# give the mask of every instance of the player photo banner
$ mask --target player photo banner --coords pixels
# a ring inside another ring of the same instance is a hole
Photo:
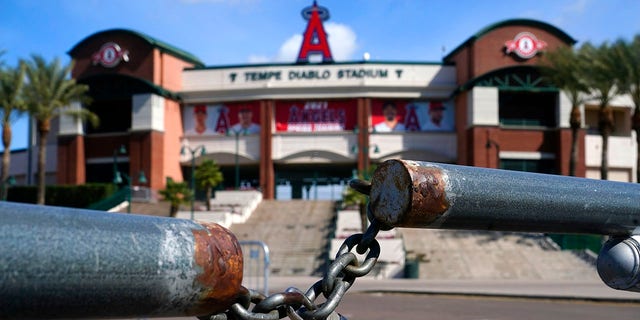
[[[255,134],[259,134],[260,130],[259,115],[259,104],[252,102],[250,103],[200,104],[186,106],[183,110],[183,116],[185,132],[186,135],[204,136],[209,135],[222,135],[238,133],[248,135]]]
[[[372,100],[372,106],[371,117],[372,131],[377,133],[394,132],[399,132],[454,131],[454,110],[451,102],[447,101],[418,101],[396,100]]]
[[[276,103],[276,131],[281,132],[323,132],[353,130],[356,122],[356,112],[357,104],[356,100],[333,101],[280,101]]]

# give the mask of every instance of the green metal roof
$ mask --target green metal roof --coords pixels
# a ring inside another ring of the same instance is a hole
[[[506,20],[492,24],[482,29],[453,50],[443,58],[443,61],[447,61],[458,52],[481,38],[485,35],[496,29],[508,26],[524,26],[540,28],[554,35],[567,44],[572,45],[576,43],[577,41],[560,29],[550,24],[541,21],[529,19],[509,19],[511,20]]]
[[[180,49],[167,43],[139,32],[126,29],[111,29],[95,33],[85,38],[76,44],[68,53],[68,54],[73,56],[76,50],[85,42],[94,37],[95,37],[110,33],[126,33],[143,39],[153,46],[157,48],[161,51],[170,54],[193,64],[198,67],[203,67],[204,63],[191,53]]]
[[[523,91],[531,91],[535,92],[550,91],[554,92],[559,90],[556,87],[546,81],[540,74],[539,67],[535,66],[520,65],[516,66],[509,66],[502,68],[493,70],[470,80],[459,86],[452,92],[451,97],[454,97],[462,92],[467,91],[477,86],[488,87],[496,87],[502,90]]]
[[[306,67],[323,66],[346,65],[374,65],[378,64],[383,65],[390,65],[394,64],[401,65],[449,65],[441,62],[420,62],[398,61],[382,61],[360,60],[358,61],[348,61],[324,63],[276,63],[254,64],[223,65],[215,66],[185,68],[185,70],[215,69],[247,68],[279,67]]]

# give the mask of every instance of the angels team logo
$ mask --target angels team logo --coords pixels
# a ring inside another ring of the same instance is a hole
[[[94,54],[92,59],[94,65],[98,64],[98,63],[105,67],[111,68],[116,66],[122,61],[129,62],[128,50],[122,50],[120,46],[113,42],[108,42],[101,47],[99,51]]]
[[[526,32],[521,32],[512,40],[506,41],[505,44],[507,54],[513,52],[519,57],[524,59],[528,59],[533,57],[540,51],[547,47],[547,43],[543,41],[537,39],[532,33]]]
[[[322,22],[329,19],[329,11],[325,8],[317,5],[317,2],[314,0],[313,5],[304,9],[302,13],[303,18],[308,21],[307,27],[303,35],[303,41],[297,59],[297,63],[309,63],[309,54],[321,54],[323,62],[333,62],[333,58],[330,49],[328,41],[328,35],[325,30]]]

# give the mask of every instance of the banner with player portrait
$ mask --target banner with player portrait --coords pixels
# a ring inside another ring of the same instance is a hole
[[[411,132],[440,131],[454,131],[454,116],[453,103],[449,101],[434,100],[430,101],[392,100],[379,100],[377,99],[372,101],[371,119],[372,131],[377,133],[410,131]]]
[[[353,130],[355,126],[356,120],[357,100],[331,100],[329,101],[280,101],[276,102],[276,131],[281,132],[320,132]]]
[[[185,106],[183,110],[183,122],[185,135],[194,135],[198,136],[209,135],[223,135],[227,134],[240,133],[248,135],[260,133],[259,113],[260,111],[258,102],[248,102],[238,103],[235,102],[231,103],[209,104],[198,104]]]

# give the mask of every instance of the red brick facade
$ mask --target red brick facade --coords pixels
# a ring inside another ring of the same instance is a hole
[[[86,181],[85,167],[88,162],[105,163],[114,156],[114,151],[124,145],[127,155],[117,155],[128,157],[129,176],[137,183],[140,172],[144,172],[149,187],[156,189],[162,188],[168,175],[178,181],[182,180],[179,162],[180,137],[182,133],[182,125],[180,117],[180,107],[175,93],[182,88],[182,70],[187,67],[202,66],[200,62],[184,52],[169,46],[145,35],[127,30],[115,29],[96,33],[80,41],[69,53],[74,61],[72,76],[80,82],[107,76],[121,76],[149,89],[133,93],[161,95],[165,100],[160,114],[164,115],[165,121],[157,121],[161,124],[159,129],[129,130],[125,132],[104,133],[88,135],[59,136],[57,177],[60,184],[80,184]],[[126,56],[117,65],[107,67],[100,64],[95,57],[106,43],[115,43]],[[133,114],[133,97],[129,96],[125,101],[126,112]],[[98,92],[102,104],[109,104],[110,92]],[[153,119],[142,119],[153,124],[145,124],[145,129],[157,125]],[[103,126],[113,125],[109,123],[102,123]],[[122,108],[122,101],[116,106]],[[118,89],[132,90],[126,87]],[[171,149],[169,157],[167,148]]]
[[[506,129],[499,126],[476,126],[468,123],[468,91],[463,91],[455,97],[456,113],[456,125],[458,137],[458,164],[496,168],[500,165],[499,151],[528,152],[554,154],[556,159],[557,174],[569,174],[569,159],[571,140],[571,133],[569,129]],[[457,82],[462,86],[472,80],[499,69],[518,66],[537,66],[542,56],[538,54],[527,60],[505,52],[505,43],[524,31],[531,33],[547,44],[545,50],[553,50],[561,46],[572,45],[574,41],[560,30],[548,25],[527,20],[523,21],[514,20],[505,22],[486,29],[472,37],[446,57],[445,62],[456,64]],[[585,176],[584,132],[581,131],[579,141],[579,164],[576,171],[576,176]]]
[[[144,172],[151,189],[161,189],[169,176],[181,182],[180,148],[185,138],[181,110],[183,106],[178,96],[182,86],[184,68],[204,66],[187,53],[157,41],[145,35],[126,30],[109,30],[86,37],[69,52],[75,62],[73,77],[79,81],[115,75],[132,79],[149,91],[132,93],[137,94],[149,93],[164,99],[161,125],[145,118],[141,121],[151,121],[140,129],[132,127],[125,132],[67,136],[60,136],[58,150],[58,183],[83,183],[87,180],[86,163],[105,163],[122,144],[127,150],[129,176],[136,180],[140,172]],[[496,168],[501,167],[501,156],[505,154],[523,153],[555,159],[557,173],[568,174],[571,139],[571,131],[563,124],[556,127],[534,128],[511,128],[498,124],[473,124],[469,113],[473,107],[469,102],[475,79],[508,67],[535,66],[539,63],[540,54],[525,60],[505,52],[505,43],[524,31],[529,32],[546,43],[545,51],[573,44],[573,39],[553,26],[530,20],[510,20],[492,26],[473,36],[444,58],[443,65],[455,65],[456,83],[459,87],[452,95],[455,111],[455,123],[457,164]],[[260,148],[257,178],[265,199],[274,199],[276,174],[274,168],[273,147],[276,101],[265,96],[256,99],[246,98],[259,105],[260,135]],[[372,100],[377,98],[354,96],[348,98],[356,102],[356,146],[370,146]],[[117,43],[128,59],[111,68],[96,63],[95,56],[105,43]],[[364,170],[371,165],[368,148],[360,147],[355,155],[357,170]],[[580,132],[577,176],[585,176],[584,132]],[[133,100],[129,96],[130,101],[120,102],[119,107],[128,105],[133,115]],[[105,99],[108,106],[109,91]]]

